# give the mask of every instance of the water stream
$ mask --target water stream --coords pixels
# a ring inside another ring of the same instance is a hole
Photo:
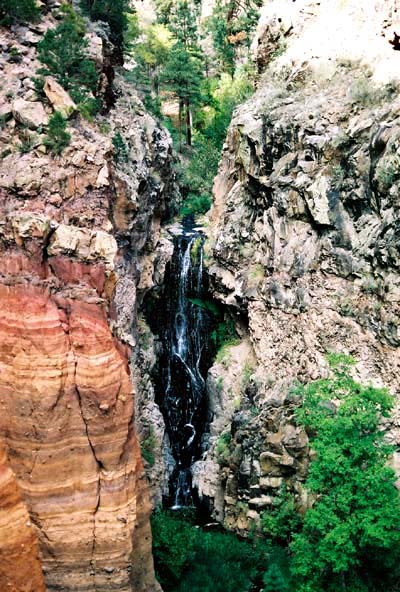
[[[204,430],[205,380],[204,358],[207,336],[207,313],[198,304],[204,296],[203,275],[203,250],[204,236],[192,226],[186,226],[174,240],[174,251],[166,281],[165,295],[161,305],[166,309],[161,312],[164,319],[164,326],[159,334],[163,345],[163,354],[160,366],[161,378],[159,402],[165,421],[170,441],[173,456],[176,462],[176,468],[171,478],[169,504],[175,509],[192,504],[191,466],[200,454],[201,437]]]

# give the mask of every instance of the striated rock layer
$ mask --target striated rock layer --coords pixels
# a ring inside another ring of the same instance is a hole
[[[0,168],[0,590],[18,592],[133,592],[151,592],[159,590],[153,570],[149,516],[151,510],[135,422],[136,393],[132,376],[137,373],[134,357],[136,313],[136,289],[145,270],[147,284],[151,283],[153,260],[149,255],[159,240],[159,229],[173,185],[170,138],[143,109],[142,105],[117,76],[120,97],[107,119],[107,132],[102,134],[97,122],[87,123],[78,116],[68,122],[71,144],[57,157],[49,154],[39,140],[22,156],[18,143],[24,130],[8,99],[11,95],[28,102],[32,99],[29,78],[37,68],[35,41],[25,27],[19,27],[14,34],[1,30],[2,46],[20,48],[22,57],[16,75],[13,63],[3,63],[4,81],[0,95],[7,114],[0,136],[1,159]],[[118,130],[124,137],[126,156],[123,163],[115,164],[111,138]],[[42,28],[52,25],[52,17],[48,14]],[[46,115],[50,115],[53,107],[45,105]]]
[[[132,387],[129,377],[126,354],[112,336],[103,312],[98,306],[52,296],[39,288],[27,286],[0,287],[0,334],[1,398],[0,429],[7,446],[9,459],[15,473],[21,493],[31,513],[31,517],[39,532],[43,564],[49,589],[62,587],[73,590],[129,590],[129,574],[130,556],[134,552],[132,534],[141,515],[149,509],[138,502],[143,487],[141,458],[133,428],[133,406]],[[141,551],[149,551],[150,533],[142,528]]]
[[[0,442],[0,531],[2,535],[0,539],[0,581],[3,589],[12,592],[45,592],[45,586],[40,562],[37,536],[27,510],[26,506],[22,500],[19,488],[14,474],[10,468],[3,445]]]

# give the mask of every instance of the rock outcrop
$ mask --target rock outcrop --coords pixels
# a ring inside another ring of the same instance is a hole
[[[105,121],[86,122],[78,115],[68,121],[71,143],[59,157],[47,153],[40,128],[29,137],[29,146],[21,150],[22,124],[35,128],[45,126],[53,108],[38,101],[29,78],[38,66],[35,51],[39,36],[21,27],[12,32],[1,30],[1,47],[18,49],[21,58],[17,68],[5,58],[0,102],[4,105],[0,138],[0,398],[0,589],[18,592],[85,591],[152,592],[160,589],[154,577],[149,519],[150,503],[135,422],[135,361],[136,287],[140,284],[142,269],[146,269],[147,283],[152,274],[152,258],[148,256],[158,242],[160,225],[173,189],[170,136],[144,111],[140,102],[124,84],[122,77],[116,78],[116,92],[122,96]],[[111,139],[118,131],[123,138],[126,154],[117,164]],[[56,109],[71,106],[52,84],[50,100]],[[52,23],[50,14],[37,30],[43,31]]]
[[[400,104],[398,78],[400,56],[388,42],[396,25],[394,3],[372,2],[367,11],[357,2],[325,2],[267,3],[258,46],[260,70],[264,70],[256,95],[236,111],[229,131],[218,176],[215,183],[215,200],[210,219],[212,259],[208,269],[214,295],[248,321],[248,332],[256,362],[243,381],[241,399],[233,416],[225,377],[230,372],[214,366],[208,380],[218,387],[225,414],[217,413],[220,436],[212,433],[211,446],[204,460],[196,464],[195,475],[201,497],[209,502],[215,516],[229,527],[244,531],[259,522],[261,513],[271,507],[285,483],[302,507],[308,505],[303,483],[307,473],[309,452],[307,436],[296,426],[294,411],[299,402],[290,389],[295,381],[306,382],[327,374],[326,352],[343,351],[356,357],[358,378],[387,386],[397,398],[393,416],[387,427],[390,442],[400,447],[399,347],[400,277],[398,240],[400,176],[399,172]],[[329,16],[343,25],[321,47],[313,34]],[[279,17],[279,6],[293,12]],[[369,10],[374,10],[374,18],[368,20]]]

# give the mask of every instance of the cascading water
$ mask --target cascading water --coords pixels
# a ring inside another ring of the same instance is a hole
[[[192,226],[187,226],[174,240],[174,251],[167,278],[163,303],[165,310],[161,311],[164,325],[159,333],[163,347],[163,354],[160,360],[159,404],[163,413],[170,441],[173,456],[176,462],[176,468],[171,478],[170,489],[170,505],[175,508],[192,504],[191,466],[200,453],[201,437],[204,431],[205,403],[204,357],[207,338],[207,314],[199,304],[204,296],[203,277],[203,250],[204,236]],[[155,313],[160,317],[160,310]]]

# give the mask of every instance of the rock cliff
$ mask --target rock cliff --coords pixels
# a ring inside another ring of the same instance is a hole
[[[35,94],[32,77],[37,68],[36,46],[46,28],[55,24],[51,12],[36,26],[0,30],[2,84],[0,95],[2,129],[0,133],[0,468],[0,589],[17,592],[88,591],[148,592],[159,589],[153,571],[149,518],[150,504],[135,424],[135,387],[133,382],[136,311],[136,288],[147,274],[152,277],[152,254],[159,238],[159,227],[173,189],[170,137],[145,111],[120,74],[114,84],[115,104],[107,117],[90,122],[75,114],[67,123],[72,143],[58,157],[47,152],[42,133],[54,108],[63,107],[70,115],[76,108],[51,79],[46,81],[47,103]],[[89,39],[100,70],[110,67],[102,62],[102,40],[92,32]],[[125,158],[116,164],[111,138],[119,131],[124,142]]]
[[[326,352],[339,351],[351,354],[358,360],[357,371],[361,380],[387,385],[398,400],[388,429],[388,440],[400,447],[399,350],[399,189],[400,100],[398,78],[400,55],[391,45],[399,18],[396,2],[349,2],[273,2],[266,4],[255,47],[260,74],[257,94],[235,112],[223,152],[210,219],[211,258],[208,271],[214,295],[248,322],[246,346],[239,357],[236,345],[209,371],[209,391],[212,402],[210,449],[195,468],[195,478],[201,497],[209,503],[216,518],[231,528],[244,531],[259,523],[261,513],[274,504],[284,483],[292,491],[301,507],[308,503],[302,483],[307,473],[309,450],[307,436],[297,427],[293,413],[298,401],[289,388],[295,381],[306,382],[327,374]]]

